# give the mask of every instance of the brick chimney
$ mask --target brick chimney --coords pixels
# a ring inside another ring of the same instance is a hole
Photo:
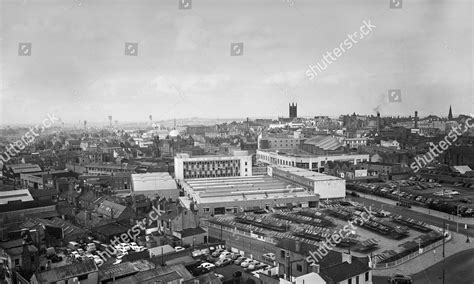
[[[415,111],[414,124],[414,128],[417,129],[418,127],[418,113],[419,112]]]
[[[342,262],[348,262],[350,265],[352,261],[352,255],[347,253],[342,253]]]
[[[310,272],[315,272],[313,273],[319,274],[320,272],[320,265],[315,263],[311,265],[310,266]]]

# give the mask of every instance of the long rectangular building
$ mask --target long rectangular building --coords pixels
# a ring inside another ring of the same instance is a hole
[[[337,177],[324,174],[305,169],[288,166],[268,166],[268,175],[302,186],[318,195],[322,199],[339,199],[345,197],[346,187],[345,180]]]
[[[310,170],[320,172],[324,171],[325,164],[330,161],[349,161],[355,164],[369,160],[369,154],[347,154],[325,155],[315,155],[296,150],[288,151],[259,150],[257,151],[257,161],[261,163],[273,165],[288,166],[296,167]]]
[[[278,205],[291,203],[296,206],[307,207],[318,207],[319,196],[307,190],[303,187],[294,185],[290,183],[266,175],[264,176],[234,177],[192,179],[184,180],[181,184],[185,193],[185,197],[181,197],[182,202],[185,206],[191,208],[190,204],[193,203],[200,216],[207,216],[225,214],[232,214],[241,212],[249,208],[268,208]]]

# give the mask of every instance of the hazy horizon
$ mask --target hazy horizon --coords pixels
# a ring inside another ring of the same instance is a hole
[[[410,116],[417,110],[420,117],[432,115],[446,117],[451,104],[455,116],[473,112],[472,65],[473,3],[468,0],[421,0],[403,1],[403,9],[389,9],[389,1],[369,0],[358,1],[342,0],[263,0],[258,2],[247,0],[194,0],[190,10],[178,10],[178,0],[161,1],[145,0],[130,1],[80,0],[5,0],[0,3],[1,15],[0,125],[38,123],[49,113],[56,113],[66,122],[72,123],[85,120],[91,123],[108,123],[108,114],[119,121],[146,121],[150,113],[156,121],[198,117],[213,119],[230,117],[262,117],[275,118],[288,115],[288,102],[298,103],[298,115],[308,117],[323,115],[332,117],[352,113],[375,114],[377,110],[384,116]],[[342,55],[314,80],[309,80],[305,73],[309,65],[314,65],[326,52],[335,49],[351,33],[358,31],[364,20],[377,26],[370,34]],[[138,43],[138,56],[125,56],[125,42]],[[230,56],[230,44],[243,42],[243,56]],[[389,103],[388,89],[401,89],[401,102]],[[31,56],[19,56],[19,43],[31,43]]]

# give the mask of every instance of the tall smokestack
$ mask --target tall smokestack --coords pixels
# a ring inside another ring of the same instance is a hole
[[[414,124],[414,128],[417,129],[418,127],[418,113],[419,112],[415,111]]]
[[[376,120],[377,133],[381,132],[380,131],[380,112],[377,112],[377,122]]]

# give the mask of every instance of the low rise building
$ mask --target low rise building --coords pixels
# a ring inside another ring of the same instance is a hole
[[[305,169],[288,166],[268,166],[268,175],[299,185],[319,196],[320,199],[337,199],[344,198],[346,194],[345,192],[346,188],[345,180],[341,178],[320,173]]]
[[[181,183],[185,193],[185,197],[180,197],[182,203],[189,209],[193,206],[196,208],[199,216],[210,216],[224,214],[231,214],[242,212],[248,208],[268,208],[282,204],[292,204],[303,207],[318,207],[319,196],[303,187],[294,185],[290,183],[268,176],[250,176],[248,177],[236,177],[214,178],[192,179],[185,180]]]
[[[308,154],[299,150],[285,151],[261,150],[257,150],[257,162],[272,165],[289,166],[307,169],[323,173],[325,164],[330,161],[348,161],[355,165],[363,161],[369,161],[369,154],[338,154],[318,155]]]
[[[179,195],[179,191],[177,185],[175,181],[168,172],[154,172],[156,173],[131,174],[132,184],[132,194],[135,195],[142,194],[151,199],[158,197],[163,198],[167,198],[178,199]]]
[[[49,270],[35,273],[31,278],[30,282],[31,284],[60,283],[72,283],[91,284],[95,284],[99,283],[98,272],[98,268],[93,260],[86,260],[81,262],[59,267]]]

